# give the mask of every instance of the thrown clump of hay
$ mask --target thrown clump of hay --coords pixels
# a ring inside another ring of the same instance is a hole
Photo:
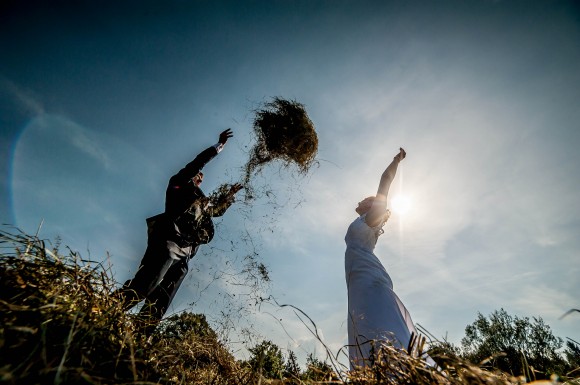
[[[249,160],[245,168],[245,178],[244,187],[248,187],[251,175],[267,163],[276,160],[281,160],[285,165],[296,164],[302,173],[306,173],[314,162],[318,147],[318,140],[314,125],[307,114],[304,105],[295,101],[275,97],[272,101],[265,104],[263,108],[256,111],[253,127],[258,141],[251,152]]]
[[[213,211],[213,216],[222,216],[225,212],[234,201],[235,199],[235,194],[232,194],[232,191],[237,191],[235,184],[224,183],[217,188],[211,193],[207,199]]]

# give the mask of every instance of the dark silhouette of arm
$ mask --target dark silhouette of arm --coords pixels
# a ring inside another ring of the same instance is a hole
[[[206,149],[199,154],[190,162],[176,174],[170,179],[170,184],[178,186],[187,183],[202,170],[204,166],[216,156],[218,152],[214,145]]]
[[[228,128],[220,133],[218,143],[214,146],[212,146],[203,151],[198,155],[175,175],[171,178],[170,183],[178,186],[187,183],[201,171],[205,165],[215,157],[227,142],[233,135],[232,130]]]

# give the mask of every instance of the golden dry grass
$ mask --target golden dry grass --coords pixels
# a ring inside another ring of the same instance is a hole
[[[276,96],[272,101],[264,104],[263,108],[256,110],[253,126],[256,137],[256,143],[250,154],[250,158],[245,168],[245,184],[247,188],[252,174],[257,171],[265,164],[274,160],[281,160],[285,165],[296,164],[301,172],[306,173],[313,163],[318,149],[318,139],[315,128],[306,111],[304,105],[292,100],[287,100]]]
[[[175,315],[162,322],[156,333],[149,339],[137,333],[135,317],[123,311],[117,299],[110,294],[116,288],[109,269],[100,264],[83,260],[75,253],[61,254],[57,247],[48,248],[46,242],[23,233],[0,231],[0,373],[0,383],[11,384],[229,384],[235,385],[262,384],[425,384],[453,385],[457,384],[502,385],[520,384],[524,379],[499,372],[492,372],[448,354],[431,354],[442,369],[433,369],[415,355],[388,345],[379,350],[377,362],[373,366],[349,371],[334,363],[339,372],[321,373],[318,377],[315,370],[310,371],[311,376],[272,380],[261,377],[260,372],[235,359],[227,347],[221,343],[202,315],[187,313]]]

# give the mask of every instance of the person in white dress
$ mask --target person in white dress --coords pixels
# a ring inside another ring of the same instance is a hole
[[[387,199],[389,188],[396,174],[398,165],[407,155],[402,148],[382,174],[376,196],[367,197],[357,205],[356,211],[360,216],[350,224],[346,234],[345,272],[348,295],[348,325],[349,357],[351,369],[357,366],[370,366],[372,362],[372,350],[376,351],[382,343],[389,342],[397,347],[406,349],[412,333],[416,331],[408,311],[393,290],[393,283],[388,273],[373,251],[378,238],[383,232],[382,228],[391,215],[387,207]]]

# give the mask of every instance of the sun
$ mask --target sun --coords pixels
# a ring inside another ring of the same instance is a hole
[[[404,195],[396,195],[398,196],[394,196],[391,200],[391,208],[393,212],[402,215],[408,212],[411,208],[411,201],[409,197]]]

